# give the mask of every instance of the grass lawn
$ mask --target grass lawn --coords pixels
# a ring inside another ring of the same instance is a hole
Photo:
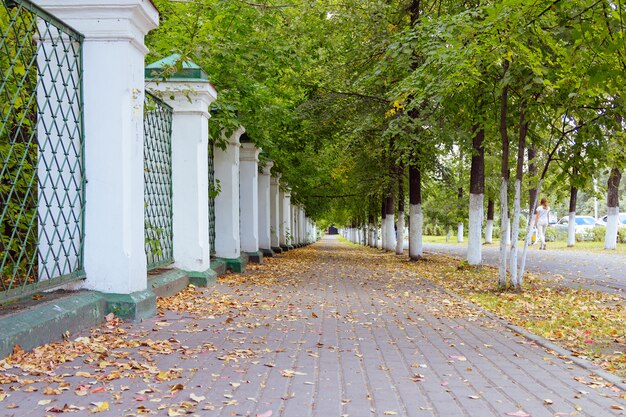
[[[609,254],[626,255],[626,243],[619,243],[616,250],[604,250],[604,242],[596,242],[590,241],[576,242],[575,247],[567,247],[567,242],[563,240],[558,240],[556,241],[547,243],[548,249],[564,250],[571,251],[599,252]],[[445,236],[423,236],[423,243],[437,243],[457,245],[467,245],[467,237],[462,243],[458,243],[455,234],[447,243]],[[496,239],[494,239],[492,244],[487,245],[491,247],[499,247],[500,241]],[[538,250],[538,245],[528,247],[531,250]],[[523,241],[520,241],[520,245],[523,245]]]

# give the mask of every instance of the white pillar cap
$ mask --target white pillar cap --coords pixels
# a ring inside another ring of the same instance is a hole
[[[144,0],[34,0],[36,4],[84,35],[86,40],[111,41],[129,41],[136,48],[144,53],[148,52],[142,38],[151,30],[157,27],[159,22],[159,14],[152,1]]]

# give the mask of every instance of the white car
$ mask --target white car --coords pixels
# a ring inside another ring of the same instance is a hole
[[[584,239],[589,239],[593,237],[593,229],[596,225],[595,219],[591,216],[575,216],[575,234],[582,235]],[[560,235],[567,235],[568,231],[569,221],[569,217],[564,217],[559,220],[555,226],[556,231]]]
[[[626,213],[620,213],[619,216],[618,228],[626,228]],[[605,215],[596,221],[596,226],[602,226],[606,227],[606,226],[608,215]]]

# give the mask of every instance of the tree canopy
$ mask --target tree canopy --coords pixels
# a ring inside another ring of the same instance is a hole
[[[439,0],[300,0],[296,1],[154,0],[161,13],[161,26],[149,34],[150,61],[176,53],[204,67],[219,93],[210,121],[212,136],[242,124],[292,188],[293,199],[304,206],[311,217],[325,224],[333,222],[343,226],[380,213],[380,200],[390,188],[390,179],[407,175],[394,167],[403,165],[420,168],[426,199],[457,199],[457,189],[469,188],[470,162],[480,151],[486,154],[484,187],[488,199],[497,199],[497,179],[501,173],[527,171],[522,187],[533,189],[542,177],[555,195],[572,186],[591,191],[594,180],[626,165],[626,139],[623,128],[626,44],[624,40],[625,5],[619,0],[511,0],[489,1]],[[427,202],[425,209],[444,224],[452,216],[466,216],[446,203]],[[533,160],[514,163],[527,147]],[[501,161],[505,140],[507,165]],[[523,130],[524,142],[517,140]]]

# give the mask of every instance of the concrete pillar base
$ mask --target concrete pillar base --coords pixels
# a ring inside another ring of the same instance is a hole
[[[189,283],[196,286],[201,287],[206,287],[216,284],[217,272],[211,269],[206,269],[208,270],[202,272],[194,271],[188,271],[187,274],[189,278]]]
[[[106,313],[113,313],[117,316],[127,320],[137,321],[151,317],[156,315],[156,295],[150,290],[144,290],[126,294],[116,294],[110,293],[104,294],[106,302]]]
[[[210,263],[211,269],[212,270],[216,272],[217,276],[220,276],[225,274],[227,270],[227,266],[225,260],[221,258],[212,258]]]
[[[252,263],[255,263],[262,264],[263,262],[264,253],[260,250],[259,251],[251,252],[244,252],[244,254],[248,256],[248,261]]]
[[[264,257],[273,257],[274,255],[274,251],[271,249],[260,248],[260,250],[262,253]]]
[[[274,253],[275,254],[279,254],[283,253],[283,251],[282,247],[276,246],[272,246],[271,249]]]
[[[213,262],[216,261],[216,264],[221,261],[225,264],[225,269],[237,273],[241,273],[245,272],[245,269],[248,262],[248,255],[244,253],[240,257],[236,258],[217,258],[214,260],[212,260],[212,269],[216,270],[218,269],[213,268]]]

